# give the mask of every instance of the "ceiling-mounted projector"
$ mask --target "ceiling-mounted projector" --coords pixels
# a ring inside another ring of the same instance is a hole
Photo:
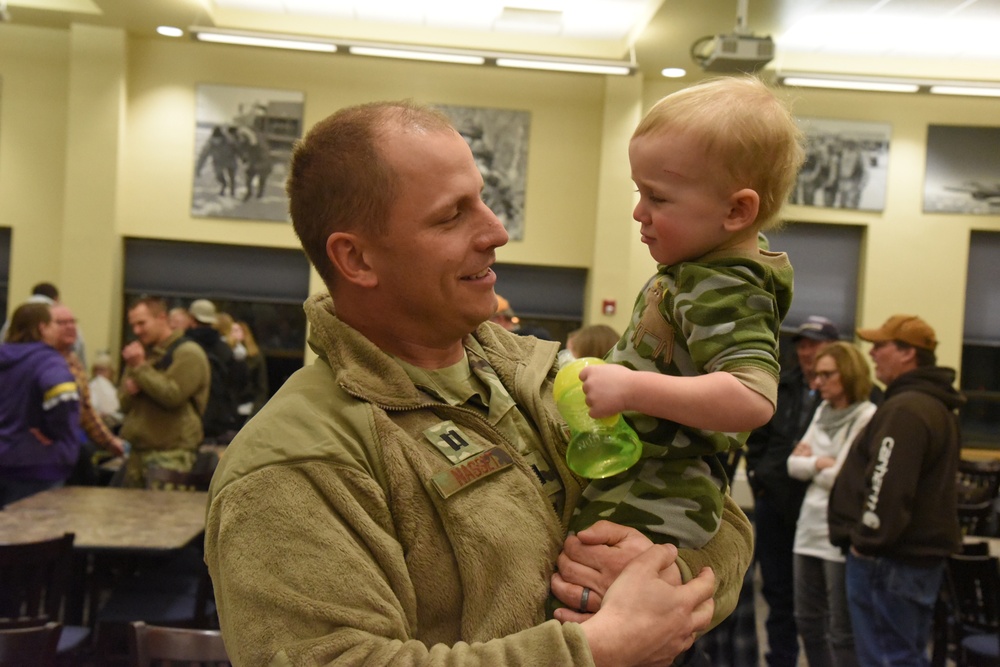
[[[774,42],[770,36],[761,37],[734,33],[702,38],[691,47],[691,58],[706,71],[715,72],[752,72],[762,67],[772,60],[775,54]]]
[[[768,63],[774,58],[775,52],[774,42],[770,36],[757,36],[750,34],[746,26],[747,0],[738,0],[737,23],[734,33],[704,37],[695,41],[690,50],[692,59],[706,71],[723,73],[754,72]]]

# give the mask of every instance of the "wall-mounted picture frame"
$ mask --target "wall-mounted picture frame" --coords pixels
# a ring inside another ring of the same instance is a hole
[[[502,222],[512,242],[524,239],[525,190],[530,122],[530,112],[505,109],[434,105],[448,116],[469,145],[484,180],[483,199]]]
[[[885,206],[887,177],[891,131],[891,124],[883,123],[814,118],[796,118],[804,134],[806,156],[790,198],[791,203],[807,206],[875,211],[883,211]]]
[[[288,161],[294,142],[302,136],[304,93],[295,91],[222,85],[202,84],[196,88],[195,145],[191,213],[193,217],[226,218],[288,222],[288,211],[285,184]]]
[[[1000,215],[1000,127],[929,125],[928,130],[923,212],[928,213],[954,213],[976,215]]]

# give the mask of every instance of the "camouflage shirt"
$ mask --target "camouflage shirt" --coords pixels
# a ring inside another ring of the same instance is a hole
[[[777,346],[780,325],[791,304],[793,271],[785,253],[727,251],[716,251],[694,261],[660,267],[637,298],[628,329],[606,359],[633,369],[689,377],[719,371],[728,372],[775,404],[779,369]],[[603,518],[636,528],[658,543],[672,543],[685,548],[698,548],[706,543],[718,529],[727,482],[716,455],[743,444],[747,434],[707,431],[631,412],[625,416],[644,442],[643,458],[628,471],[606,479],[590,481],[571,523],[571,530],[580,530]]]

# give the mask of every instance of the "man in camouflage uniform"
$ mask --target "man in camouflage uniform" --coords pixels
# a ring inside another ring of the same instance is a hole
[[[126,464],[125,486],[140,487],[145,484],[145,470],[151,467],[162,467],[187,472],[193,467],[203,436],[202,417],[208,400],[210,385],[210,368],[206,355],[198,344],[171,330],[164,301],[154,297],[144,297],[128,310],[128,321],[137,339],[124,347],[122,351],[125,368],[120,395],[124,420],[119,434],[134,446]]]

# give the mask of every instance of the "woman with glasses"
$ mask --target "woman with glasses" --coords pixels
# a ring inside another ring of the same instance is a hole
[[[825,346],[816,354],[814,387],[823,399],[800,443],[796,446],[786,464],[791,477],[810,482],[798,517],[794,545],[794,603],[796,624],[810,667],[850,667],[857,665],[845,587],[845,558],[841,550],[829,542],[827,507],[831,488],[854,438],[870,420],[877,407],[868,400],[872,385],[869,366],[863,355],[853,346],[844,342],[834,342]]]

